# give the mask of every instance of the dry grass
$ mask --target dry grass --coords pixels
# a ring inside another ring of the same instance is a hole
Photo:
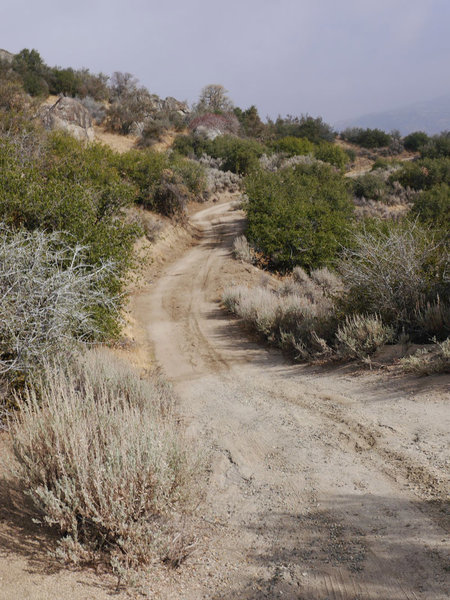
[[[351,359],[364,360],[373,353],[380,347],[389,342],[393,341],[395,333],[393,329],[383,324],[378,315],[353,315],[346,318],[345,323],[339,326],[336,335],[337,344],[336,349],[339,356],[345,359]]]
[[[271,343],[284,349],[298,358],[311,360],[330,355],[332,351],[329,345],[335,330],[333,304],[321,287],[316,283],[300,268],[296,268],[292,277],[284,280],[275,291],[262,286],[251,288],[244,286],[236,286],[225,289],[222,300],[226,308],[243,319],[244,323],[255,330]]]
[[[404,371],[408,373],[412,373],[418,375],[428,375],[440,373],[450,373],[450,338],[447,339],[441,343],[437,343],[433,349],[419,349],[414,355],[401,359],[401,364]]]
[[[252,264],[254,263],[256,258],[255,253],[253,249],[249,244],[245,236],[242,235],[235,238],[233,242],[233,253],[236,259],[240,260],[247,263]]]
[[[77,562],[106,561],[120,576],[157,560],[178,564],[188,553],[193,540],[185,535],[184,519],[198,499],[200,463],[198,457],[186,443],[173,415],[173,398],[170,388],[158,379],[142,380],[128,367],[102,354],[91,352],[71,366],[47,365],[43,378],[18,399],[19,411],[11,423],[11,439],[16,460],[16,474],[42,515],[42,522],[59,528],[62,538],[57,553],[66,560]]]
[[[295,358],[308,361],[334,357],[347,360],[364,360],[381,346],[394,340],[395,333],[393,329],[384,325],[378,315],[350,315],[342,323],[342,317],[338,319],[339,309],[336,301],[341,299],[345,289],[339,276],[325,268],[314,270],[309,276],[301,267],[296,267],[290,277],[284,279],[275,291],[263,286],[252,288],[244,286],[235,286],[225,290],[222,299],[226,308],[242,319],[245,324],[259,333],[267,340],[292,354]]]

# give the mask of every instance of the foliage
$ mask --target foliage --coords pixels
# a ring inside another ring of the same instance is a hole
[[[25,230],[14,232],[0,224],[0,373],[8,373],[14,380],[41,366],[48,356],[66,355],[74,350],[77,340],[90,339],[100,335],[94,317],[94,307],[103,306],[114,311],[118,302],[106,293],[103,284],[114,268],[113,263],[105,263],[91,268],[87,262],[87,249],[79,246],[71,247],[64,243],[59,234],[47,234],[41,231],[29,232]]]
[[[347,152],[337,145],[332,143],[326,142],[321,142],[318,146],[315,151],[315,157],[319,160],[331,164],[340,169],[343,169],[349,162],[349,156]]]
[[[178,180],[176,176],[171,170],[167,170],[164,174],[162,179],[155,191],[154,198],[154,206],[157,211],[162,214],[169,217],[176,217],[183,220],[185,217],[186,206],[189,199],[189,193],[186,187]]]
[[[138,145],[142,148],[150,147],[164,139],[164,136],[171,127],[170,119],[159,116],[154,118],[148,119],[143,123],[142,132],[139,138]]]
[[[249,244],[245,236],[242,235],[235,238],[233,242],[233,254],[235,258],[243,262],[251,264],[255,262],[255,253],[253,249]]]
[[[429,349],[421,349],[411,356],[401,359],[402,369],[408,373],[413,373],[417,375],[430,375],[440,373],[450,373],[450,338],[447,339],[441,343],[437,343],[435,348]]]
[[[208,139],[209,131],[213,132],[214,136],[230,134],[236,134],[239,129],[239,122],[233,113],[223,113],[219,114],[211,113],[202,113],[191,120],[189,124],[189,129],[197,135],[204,135],[204,137]]]
[[[18,54],[14,55],[12,65],[13,70],[20,75],[26,92],[33,96],[47,96],[49,89],[45,76],[47,72],[47,68],[38,51],[34,49],[33,50],[23,49]]]
[[[365,148],[379,148],[389,146],[392,139],[391,135],[379,129],[374,129],[366,128],[368,129],[356,128],[349,128],[341,132],[341,137],[348,142],[354,143]]]
[[[294,137],[305,138],[314,143],[319,143],[322,141],[326,141],[330,142],[334,140],[335,134],[332,127],[323,121],[321,117],[314,118],[308,115],[303,115],[299,117],[289,115],[283,118],[280,115],[275,122],[269,120],[268,125],[269,130],[276,137]]]
[[[218,114],[207,112],[205,112],[193,118],[189,124],[189,129],[199,135],[203,130],[205,133],[205,137],[208,138],[208,130],[213,131],[215,135],[237,134],[239,127],[239,122],[236,116],[230,112]]]
[[[199,164],[175,154],[170,157],[166,154],[147,149],[144,151],[132,150],[115,157],[115,163],[120,174],[131,183],[135,194],[134,201],[148,209],[162,210],[163,214],[173,214],[171,210],[166,210],[162,201],[160,186],[170,183],[185,187],[182,194],[186,199],[190,197],[200,200],[206,190],[206,174],[204,168]]]
[[[178,135],[174,141],[172,145],[172,149],[175,153],[179,153],[180,155],[194,157],[196,153],[195,149],[198,143],[200,146],[203,142],[191,135]],[[201,152],[197,155],[199,156],[203,153]]]
[[[353,190],[355,195],[359,198],[364,198],[376,200],[380,200],[387,191],[387,187],[383,177],[375,173],[367,173],[353,179]]]
[[[95,124],[99,125],[103,123],[106,117],[106,109],[104,103],[97,101],[93,97],[89,96],[85,96],[81,101],[84,107],[88,110],[91,117]]]
[[[206,171],[203,165],[196,161],[185,159],[175,155],[170,160],[170,164],[171,168],[188,190],[193,199],[200,201],[207,188],[207,182]]]
[[[153,199],[155,191],[160,182],[164,170],[169,168],[169,160],[166,154],[148,149],[144,151],[132,150],[117,156],[115,160],[120,174],[127,179],[134,185],[135,195],[134,201],[142,205],[146,208],[151,208],[153,205]]]
[[[270,343],[280,347],[298,359],[309,360],[330,356],[332,352],[331,344],[336,328],[332,303],[321,288],[312,282],[305,273],[301,283],[292,278],[285,279],[277,289],[273,290],[261,286],[253,288],[245,286],[234,286],[225,290],[222,297],[225,307],[243,320],[245,324],[255,330]]]
[[[266,131],[266,127],[260,117],[256,106],[252,105],[247,110],[243,110],[238,107],[234,108],[234,113],[238,119],[242,130],[245,136],[258,139],[264,137]]]
[[[209,84],[202,89],[200,95],[198,103],[194,108],[194,112],[199,114],[204,113],[216,113],[229,112],[233,110],[233,104],[227,95],[227,90],[221,84]]]
[[[356,314],[346,318],[345,322],[339,326],[336,334],[337,350],[338,355],[345,359],[354,359],[363,360],[375,352],[380,347],[393,340],[395,332],[393,328],[384,325],[378,315],[364,315]]]
[[[426,145],[429,140],[429,136],[424,132],[420,131],[416,131],[406,136],[403,141],[403,144],[406,150],[413,152],[416,152],[420,150],[422,146]]]
[[[34,142],[31,135],[24,141],[20,136],[10,139],[0,138],[0,171],[2,182],[0,189],[0,219],[13,229],[22,227],[30,231],[41,229],[50,232],[61,232],[62,240],[71,245],[80,245],[87,248],[86,261],[93,266],[113,261],[117,268],[105,278],[104,285],[111,297],[117,296],[121,290],[124,276],[130,265],[132,246],[137,232],[135,227],[127,225],[117,218],[133,198],[133,187],[121,178],[115,166],[115,155],[108,149],[97,144],[87,146],[66,134],[57,132],[40,139],[38,156],[33,155]],[[117,316],[99,306],[96,310],[98,329],[106,336],[114,335],[117,330]]]
[[[71,96],[77,96],[82,98],[89,96],[98,101],[106,100],[109,95],[107,84],[109,78],[103,74],[93,74],[87,69],[76,70],[72,68],[50,67],[46,65],[37,50],[22,49],[18,54],[14,55],[11,67],[12,71],[18,75],[26,92],[32,96],[45,96],[49,94],[63,94]]]
[[[450,186],[450,157],[448,158],[439,158],[435,159],[427,158],[412,162],[405,162],[402,167],[391,175],[390,182],[397,181],[404,187],[409,187],[416,190],[428,190],[438,184],[444,183]]]
[[[442,183],[434,186],[430,189],[422,192],[416,196],[412,208],[412,214],[417,216],[420,221],[436,228],[440,228],[448,233],[450,226],[450,185],[446,183]]]
[[[279,138],[273,141],[269,146],[278,152],[282,152],[290,156],[314,154],[315,147],[314,144],[305,138],[290,136]]]
[[[427,304],[436,302],[439,298],[448,298],[448,253],[443,242],[436,241],[428,231],[413,223],[406,222],[398,224],[393,223],[376,226],[371,231],[363,230],[355,233],[352,248],[347,248],[340,264],[340,271],[347,291],[343,308],[346,313],[378,314],[383,322],[394,327],[397,332],[405,331],[417,339],[430,334],[428,328],[424,327],[421,312],[426,309]],[[444,326],[439,335],[449,335]]]
[[[424,158],[429,158],[433,159],[440,158],[450,158],[450,132],[443,132],[439,135],[434,136],[427,141],[429,142],[425,144],[420,148],[421,156]]]
[[[244,185],[248,200],[246,207],[248,222],[247,236],[256,249],[263,252],[269,259],[272,267],[283,270],[291,269],[297,264],[309,269],[326,265],[334,261],[347,236],[353,210],[348,193],[346,180],[329,165],[314,164],[310,166],[302,165],[274,173],[258,172],[246,178]]]
[[[11,439],[17,466],[17,476],[40,512],[44,523],[57,528],[62,536],[57,553],[66,560],[77,562],[106,561],[120,577],[157,559],[176,565],[188,555],[191,539],[187,539],[180,518],[190,512],[194,501],[198,500],[199,462],[196,452],[186,443],[171,411],[172,395],[168,387],[156,379],[143,381],[129,368],[107,356],[90,353],[70,366],[58,363],[47,365],[43,378],[18,401],[20,411],[14,418],[11,429]]]
[[[122,92],[120,96],[115,96],[107,112],[107,128],[112,131],[123,134],[128,134],[135,123],[142,122],[148,117],[152,115],[155,110],[153,98],[146,88],[142,87]]]

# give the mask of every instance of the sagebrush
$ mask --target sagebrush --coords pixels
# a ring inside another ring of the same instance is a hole
[[[42,522],[57,528],[61,535],[58,554],[66,560],[77,562],[106,561],[119,575],[149,564],[156,559],[178,564],[188,553],[193,540],[185,535],[187,530],[182,521],[198,500],[199,455],[185,441],[173,414],[173,398],[170,388],[157,381],[141,380],[130,369],[107,356],[91,353],[68,366],[60,363],[48,364],[42,377],[17,400],[19,411],[13,416],[10,431],[15,460],[15,473],[24,488],[28,492],[40,514]]]

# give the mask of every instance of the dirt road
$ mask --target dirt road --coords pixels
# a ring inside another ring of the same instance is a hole
[[[204,520],[214,529],[204,553],[194,557],[190,580],[163,592],[166,598],[257,599],[261,598],[366,600],[447,599],[448,522],[445,514],[448,428],[448,378],[411,379],[376,373],[356,373],[347,368],[322,369],[289,364],[278,352],[249,341],[238,322],[226,315],[219,306],[220,290],[230,283],[257,279],[256,270],[231,259],[230,249],[233,238],[242,229],[243,215],[228,202],[204,209],[192,218],[199,231],[200,242],[167,268],[158,281],[136,299],[135,312],[139,323],[144,324],[156,358],[180,396],[180,409],[188,425],[190,435],[204,439],[210,449],[212,464]]]
[[[254,600],[280,598],[295,600],[442,600],[448,597],[448,516],[446,512],[448,460],[448,379],[433,377],[420,379],[373,372],[358,373],[348,367],[315,368],[289,364],[280,353],[251,341],[238,322],[220,310],[219,301],[222,288],[234,281],[258,283],[261,275],[256,269],[231,259],[231,242],[243,225],[243,214],[226,202],[203,209],[191,219],[198,231],[198,243],[186,251],[187,243],[174,240],[157,251],[179,254],[179,258],[149,274],[148,283],[132,303],[138,343],[133,359],[143,367],[152,353],[175,386],[180,398],[180,409],[191,436],[202,440],[210,451],[211,466],[206,500],[199,508],[198,549],[178,571],[152,568],[145,597],[164,600]],[[31,522],[33,514],[0,471],[0,600],[101,600],[143,597],[134,589],[115,593],[116,580],[89,570],[66,569],[47,555],[55,547],[56,537]],[[0,436],[0,456],[5,442]]]

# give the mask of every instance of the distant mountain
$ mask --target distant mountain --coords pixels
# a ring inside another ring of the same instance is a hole
[[[404,136],[414,131],[424,131],[430,134],[435,134],[445,130],[450,130],[450,95],[446,95],[435,99],[427,101],[419,102],[397,109],[376,113],[369,114],[353,119],[344,120],[335,124],[335,129],[341,131],[348,127],[377,128],[387,131],[398,129]]]

